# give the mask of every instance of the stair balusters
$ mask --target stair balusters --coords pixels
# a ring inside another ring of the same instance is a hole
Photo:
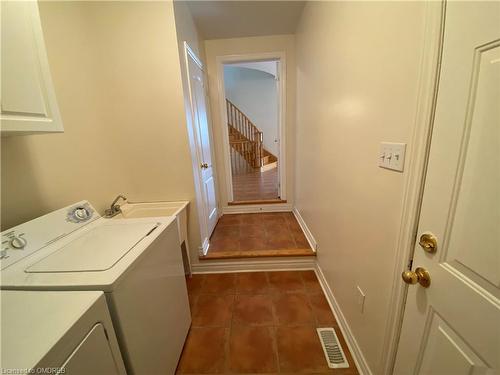
[[[258,129],[248,118],[245,114],[230,101],[226,99],[229,139],[231,154],[231,164],[233,174],[244,172],[254,168],[259,168],[262,166],[263,152],[263,132]]]

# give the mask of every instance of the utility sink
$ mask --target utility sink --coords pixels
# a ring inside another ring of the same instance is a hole
[[[121,213],[115,217],[122,218],[141,218],[150,217],[173,216],[177,216],[185,210],[189,203],[188,201],[174,202],[157,202],[135,203],[126,203],[121,206]]]
[[[190,275],[191,269],[189,255],[189,249],[187,227],[187,206],[189,205],[189,201],[162,201],[158,202],[140,202],[136,203],[128,202],[120,206],[121,213],[113,217],[115,219],[127,219],[153,217],[176,216],[179,237],[179,241],[183,255],[184,264],[186,273]]]

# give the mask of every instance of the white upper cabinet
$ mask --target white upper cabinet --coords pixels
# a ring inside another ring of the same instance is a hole
[[[1,123],[1,136],[10,135],[56,132],[63,132],[63,126],[57,104],[56,97],[50,73],[37,2],[33,1],[1,1]]]

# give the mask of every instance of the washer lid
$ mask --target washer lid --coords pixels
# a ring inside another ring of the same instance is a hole
[[[35,263],[26,269],[25,272],[30,273],[78,272],[104,271],[110,269],[115,264],[129,251],[137,244],[157,228],[159,224],[155,222],[137,223],[129,223],[110,221],[92,228],[78,236],[72,241],[46,257]]]

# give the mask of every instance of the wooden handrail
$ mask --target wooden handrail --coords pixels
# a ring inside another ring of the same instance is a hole
[[[228,99],[226,99],[226,104],[229,134],[233,138],[230,142],[232,149],[240,154],[244,158],[246,162],[254,168],[259,168],[262,166],[263,150],[263,132],[258,129],[246,115]]]

